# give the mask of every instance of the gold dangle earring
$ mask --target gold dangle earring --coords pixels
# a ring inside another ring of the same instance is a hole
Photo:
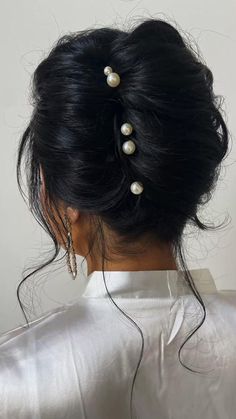
[[[65,220],[65,224],[67,231],[67,242],[66,246],[67,254],[67,264],[69,273],[71,274],[73,279],[75,279],[77,275],[77,265],[75,253],[73,245],[72,237],[71,224],[69,219],[67,215],[65,214],[64,216]]]

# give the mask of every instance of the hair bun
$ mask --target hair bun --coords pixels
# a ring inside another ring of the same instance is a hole
[[[147,51],[150,46],[149,42],[154,41],[156,45],[171,43],[178,45],[183,46],[185,45],[183,39],[177,29],[175,29],[172,25],[167,22],[163,20],[150,19],[145,21],[135,28],[130,35],[130,40],[141,43],[145,44]]]

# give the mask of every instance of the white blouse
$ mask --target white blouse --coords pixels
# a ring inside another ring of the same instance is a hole
[[[170,270],[162,271],[105,271],[105,285],[102,271],[94,271],[88,277],[88,283],[83,295],[31,322],[30,328],[20,327],[0,335],[0,419],[130,419],[130,401],[132,384],[142,349],[143,355],[134,384],[132,406],[133,419],[236,419],[236,292],[218,292],[209,269],[192,269],[194,281],[206,307],[206,318],[203,324],[184,345],[180,353],[180,358],[185,367],[179,362],[178,351],[185,340],[203,319],[203,310],[184,279],[181,271]],[[108,298],[107,289],[115,303]],[[144,341],[142,347],[141,329]]]

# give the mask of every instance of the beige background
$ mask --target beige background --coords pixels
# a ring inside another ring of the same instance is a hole
[[[20,137],[27,123],[31,110],[28,99],[30,77],[38,63],[49,50],[54,41],[61,35],[68,31],[76,31],[90,26],[97,27],[109,25],[124,25],[128,22],[137,23],[143,17],[149,16],[163,18],[178,25],[198,42],[199,47],[207,63],[213,71],[215,80],[215,91],[225,97],[225,109],[228,125],[232,135],[233,147],[230,156],[226,161],[217,190],[211,202],[202,215],[205,221],[213,221],[217,224],[227,216],[232,220],[227,227],[214,233],[200,233],[192,231],[186,238],[187,257],[190,268],[208,267],[213,275],[218,289],[236,288],[236,198],[235,189],[236,175],[234,134],[236,130],[235,114],[236,100],[236,56],[236,27],[235,23],[236,9],[235,0],[227,0],[222,3],[209,0],[198,2],[191,0],[145,0],[141,1],[117,0],[89,0],[85,2],[73,0],[10,0],[6,1],[0,0],[0,25],[1,58],[0,75],[0,136],[1,142],[0,165],[1,174],[0,179],[1,200],[0,213],[1,249],[0,277],[1,283],[0,306],[0,333],[24,323],[24,319],[16,299],[16,288],[22,277],[22,269],[44,260],[50,253],[51,245],[47,237],[31,216],[18,191],[15,176],[16,148]],[[65,266],[55,265],[28,281],[22,299],[27,304],[31,318],[79,296],[86,283],[86,261],[77,281],[72,281]],[[78,258],[79,263],[83,258]],[[34,298],[32,305],[32,294]]]

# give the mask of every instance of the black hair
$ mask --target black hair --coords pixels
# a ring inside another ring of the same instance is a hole
[[[100,243],[102,262],[107,258],[104,225],[109,226],[119,237],[119,250],[129,253],[129,246],[145,236],[163,243],[170,243],[188,284],[203,309],[203,319],[181,346],[178,353],[181,364],[191,371],[180,359],[180,352],[184,344],[203,323],[206,316],[205,306],[187,266],[183,249],[183,231],[188,224],[203,230],[211,230],[217,227],[204,224],[196,214],[210,200],[218,179],[222,162],[228,151],[229,131],[223,118],[221,97],[213,92],[213,74],[200,56],[174,26],[163,20],[147,18],[128,31],[109,27],[91,28],[62,36],[36,68],[32,82],[32,116],[19,144],[17,166],[17,179],[21,194],[25,197],[22,187],[22,162],[24,156],[25,163],[24,167],[27,179],[29,207],[36,219],[52,238],[55,248],[53,257],[24,278],[17,287],[17,295],[22,310],[24,310],[19,294],[20,287],[26,279],[56,259],[60,249],[51,225],[61,233],[54,215],[60,201],[89,215],[96,228],[96,236],[89,238],[91,253],[95,242]],[[121,152],[123,137],[119,127],[125,122],[130,122],[134,128],[132,136],[137,146],[136,153],[128,156]],[[120,85],[115,88],[108,86],[104,72],[105,66],[111,66],[121,77]],[[40,164],[43,170],[46,192],[48,220],[43,212],[40,200]],[[131,406],[134,383],[143,354],[144,342],[142,329],[118,307],[106,287],[109,297],[113,303],[137,327],[142,339],[141,352],[132,383]],[[135,180],[143,182],[144,190],[140,196],[130,193],[130,183]]]

